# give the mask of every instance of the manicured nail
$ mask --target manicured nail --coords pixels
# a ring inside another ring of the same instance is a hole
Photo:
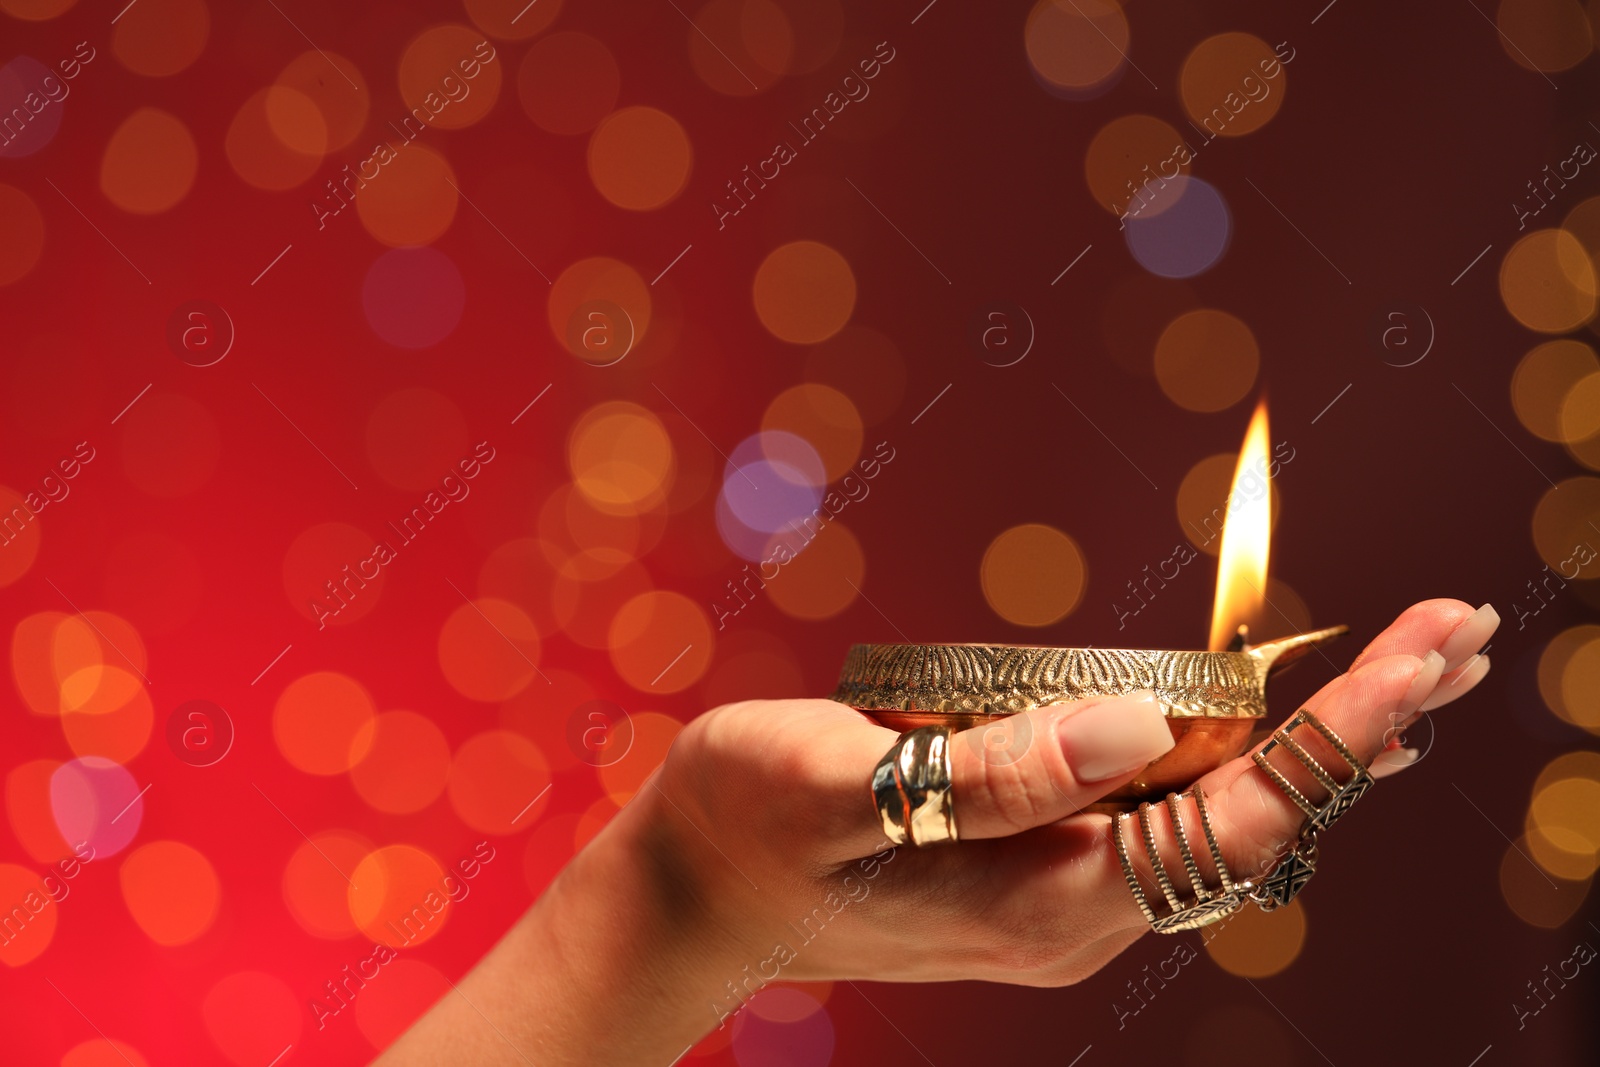
[[[1441,653],[1431,650],[1421,657],[1422,666],[1398,706],[1397,713],[1408,725],[1416,714],[1421,712],[1424,701],[1434,692],[1444,671],[1446,661]]]
[[[1420,751],[1413,748],[1397,748],[1383,753],[1374,761],[1369,770],[1374,779],[1381,779],[1397,773],[1416,763],[1420,756]]]
[[[1480,654],[1469,661],[1467,665],[1456,671],[1453,678],[1443,679],[1436,685],[1433,691],[1422,703],[1419,710],[1425,712],[1437,709],[1464,695],[1477,685],[1488,674],[1490,667],[1490,658],[1486,655]]]
[[[1445,660],[1445,671],[1454,671],[1480,650],[1495,632],[1500,622],[1500,617],[1492,606],[1486,603],[1460,624],[1441,644],[1438,650]]]
[[[1160,702],[1151,690],[1143,690],[1075,709],[1058,723],[1057,736],[1075,778],[1080,782],[1095,782],[1128,776],[1174,747],[1174,741]]]

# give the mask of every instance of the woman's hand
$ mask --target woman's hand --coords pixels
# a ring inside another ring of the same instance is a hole
[[[890,981],[978,979],[1053,986],[1079,981],[1101,967],[1147,930],[1111,845],[1109,816],[1081,812],[1173,745],[1155,700],[1146,694],[1045,707],[952,737],[952,795],[961,842],[933,848],[902,847],[867,863],[888,844],[866,787],[872,768],[899,735],[831,701],[756,701],[722,707],[693,722],[679,738],[653,785],[658,834],[694,861],[659,872],[713,906],[710,920],[741,947],[753,972],[784,942],[794,951],[780,972],[787,979],[863,978]],[[1306,705],[1370,765],[1411,717],[1460,696],[1485,676],[1489,659],[1478,654],[1498,620],[1492,609],[1477,614],[1460,601],[1436,600],[1411,608]],[[1237,874],[1265,871],[1294,840],[1305,815],[1243,755],[1200,779],[1229,869]],[[814,936],[802,920],[830,910],[846,903]]]
[[[494,954],[462,984],[462,1001],[476,993],[489,1004],[444,1002],[390,1052],[395,1062],[423,1062],[445,1019],[485,1037],[481,1054],[514,1062],[668,1062],[770,980],[926,981],[976,979],[1053,987],[1076,982],[1095,972],[1149,929],[1126,883],[1112,843],[1110,816],[1082,812],[1173,745],[1154,699],[1141,694],[1040,708],[952,737],[952,796],[960,842],[931,848],[889,847],[868,788],[873,768],[899,737],[849,707],[826,700],[751,701],[715,709],[688,725],[640,793],[577,858]],[[1409,722],[1469,691],[1489,670],[1481,649],[1499,621],[1492,609],[1436,599],[1411,607],[1306,704],[1379,776],[1410,762],[1394,740]],[[1295,839],[1305,815],[1244,755],[1201,778],[1224,859],[1237,878],[1266,873]],[[1181,870],[1175,841],[1163,816],[1155,828],[1168,870]]]

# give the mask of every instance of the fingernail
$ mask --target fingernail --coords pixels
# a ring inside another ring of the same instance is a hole
[[[1080,782],[1096,782],[1130,775],[1174,747],[1174,740],[1162,708],[1153,691],[1143,690],[1075,709],[1058,723],[1057,736],[1074,777]]]
[[[1381,779],[1397,773],[1416,763],[1420,756],[1420,751],[1413,748],[1398,748],[1381,754],[1368,769],[1374,779]]]
[[[1438,650],[1445,660],[1445,671],[1452,671],[1459,667],[1482,648],[1494,634],[1500,622],[1500,617],[1492,606],[1486,603],[1460,624],[1442,643]]]
[[[1431,650],[1421,657],[1422,666],[1410,685],[1404,697],[1400,700],[1397,711],[1409,723],[1411,716],[1421,712],[1423,703],[1435,690],[1444,671],[1446,660],[1440,652]]]
[[[1447,681],[1442,680],[1420,706],[1419,711],[1427,712],[1443,706],[1464,695],[1479,683],[1488,674],[1490,667],[1489,656],[1480,654],[1458,671],[1455,677]]]

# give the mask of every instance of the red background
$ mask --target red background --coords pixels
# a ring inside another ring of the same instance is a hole
[[[690,63],[698,35],[672,3],[602,1],[564,6],[541,34],[578,29],[605,42],[622,72],[617,106],[650,105],[677,118],[694,150],[687,187],[660,210],[624,211],[601,196],[586,166],[586,137],[546,133],[518,108],[516,73],[531,40],[495,40],[503,82],[491,114],[467,128],[423,133],[471,200],[435,242],[465,278],[461,323],[438,345],[405,350],[378,338],[362,312],[363,277],[386,248],[348,211],[319,231],[306,201],[405,108],[394,78],[400,54],[428,26],[471,21],[457,4],[213,4],[204,52],[172,77],[130,72],[110,47],[113,6],[83,3],[45,22],[0,16],[5,50],[51,65],[87,39],[99,52],[73,82],[60,130],[40,152],[0,162],[0,177],[38,205],[46,240],[36,267],[5,289],[0,481],[23,494],[83,439],[99,454],[38,519],[38,559],[5,590],[5,628],[45,611],[108,610],[143,637],[155,728],[127,769],[148,792],[134,845],[172,838],[205,855],[221,887],[216,919],[189,944],[157,946],[128,915],[114,856],[84,869],[42,954],[0,974],[7,1062],[52,1064],[100,1030],[158,1063],[227,1063],[204,1020],[206,995],[229,974],[258,970],[280,981],[301,1009],[286,1037],[257,1019],[261,1042],[294,1045],[285,1062],[364,1063],[374,1048],[346,1012],[318,1032],[305,1003],[370,943],[309,936],[288,911],[279,882],[304,832],[351,829],[379,845],[410,842],[448,866],[483,839],[443,797],[411,816],[373,811],[341,776],[297,771],[273,742],[273,704],[294,678],[328,669],[359,679],[380,709],[413,708],[436,722],[452,747],[504,724],[531,737],[553,769],[551,792],[508,834],[438,936],[405,954],[455,980],[499,937],[573,848],[574,815],[607,812],[603,779],[564,749],[570,716],[591,695],[686,721],[719,699],[826,694],[850,642],[899,639],[1195,647],[1204,642],[1214,580],[1205,555],[1119,634],[1113,602],[1181,537],[1173,494],[1199,459],[1238,448],[1250,401],[1205,415],[1173,404],[1141,360],[1116,359],[1113,337],[1153,338],[1178,309],[1220,306],[1255,332],[1276,441],[1292,442],[1272,563],[1321,625],[1348,622],[1353,635],[1329,654],[1340,665],[1408,602],[1439,595],[1495,603],[1504,618],[1488,682],[1441,720],[1426,762],[1394,781],[1328,845],[1299,959],[1253,988],[1203,957],[1123,1032],[1110,1005],[1172,946],[1147,939],[1082,986],[1053,991],[970,984],[910,989],[837,985],[826,997],[838,1064],[921,1061],[901,1030],[939,1067],[1004,1059],[1092,1064],[1114,1057],[1206,1064],[1262,1053],[1281,1063],[1403,1062],[1586,1062],[1595,1052],[1588,973],[1518,1032],[1525,983],[1599,935],[1580,913],[1553,931],[1527,925],[1506,905],[1497,876],[1540,766],[1593,740],[1544,709],[1533,677],[1540,650],[1598,600],[1580,581],[1520,630],[1511,607],[1544,566],[1529,533],[1536,504],[1579,465],[1520,426],[1507,393],[1512,367],[1539,338],[1507,313],[1495,284],[1525,182],[1593,131],[1596,60],[1547,78],[1514,62],[1484,9],[1128,3],[1131,67],[1080,100],[1047,91],[1023,48],[1028,6],[899,3],[843,12],[824,63],[740,97],[712,89]],[[540,533],[544,503],[570,481],[568,433],[594,404],[625,399],[657,413],[669,432],[677,470],[659,541],[639,556],[649,584],[709,608],[743,564],[719,540],[714,513],[724,454],[757,430],[774,395],[823,374],[825,360],[764,330],[750,296],[756,268],[780,244],[822,241],[849,261],[859,292],[849,321],[887,334],[899,356],[828,380],[865,408],[889,397],[862,450],[887,439],[897,455],[841,518],[864,549],[863,594],[830,619],[795,619],[762,601],[728,622],[695,684],[669,695],[640,690],[550,621],[532,572],[523,609],[541,630],[537,662],[561,684],[535,683],[512,709],[465,698],[441,672],[438,634],[498,545]],[[1183,128],[1177,72],[1197,42],[1231,29],[1294,45],[1284,106],[1261,131],[1206,146],[1194,168],[1230,205],[1233,239],[1214,268],[1184,282],[1144,271],[1083,182],[1086,145],[1109,120],[1142,112]],[[421,499],[375,474],[366,427],[380,400],[412,386],[442,393],[498,455],[419,543],[403,549],[367,615],[320,633],[285,590],[284,561],[296,537],[324,522],[372,533]],[[222,146],[239,107],[307,47],[307,38],[359,67],[373,98],[364,132],[293,190],[266,192],[239,179]],[[587,366],[547,326],[548,277],[598,254],[628,263],[651,286],[654,322],[641,344],[613,367]],[[1087,584],[1074,612],[1044,629],[1009,624],[985,602],[978,561],[998,533],[1031,521],[1068,532],[1086,560]],[[117,210],[96,179],[107,140],[139,105],[179,116],[199,148],[197,179],[179,205],[148,218]],[[710,202],[881,40],[896,51],[860,101],[720,231]],[[166,716],[192,698],[226,707],[238,736],[216,766],[186,766],[164,742]],[[196,369],[168,350],[168,317],[193,298],[226,308],[238,336],[225,360]],[[969,336],[982,308],[999,301],[1026,309],[1037,339],[1015,366],[988,366]],[[76,757],[53,716],[34,716],[14,693],[5,698],[6,766]],[[1401,304],[1425,307],[1438,334],[1428,358],[1408,368],[1372,340],[1374,321]],[[1274,693],[1281,712],[1333,672],[1315,656]],[[158,495],[135,473],[160,463],[195,483]],[[0,829],[0,860],[44,871],[13,831]],[[1541,225],[1600,191],[1586,172]]]

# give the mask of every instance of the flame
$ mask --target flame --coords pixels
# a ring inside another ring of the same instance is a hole
[[[1264,398],[1258,405],[1247,430],[1234,475],[1220,544],[1218,579],[1208,649],[1223,650],[1233,638],[1240,624],[1258,616],[1265,600],[1271,527],[1271,488],[1267,475],[1270,456],[1267,408]]]

